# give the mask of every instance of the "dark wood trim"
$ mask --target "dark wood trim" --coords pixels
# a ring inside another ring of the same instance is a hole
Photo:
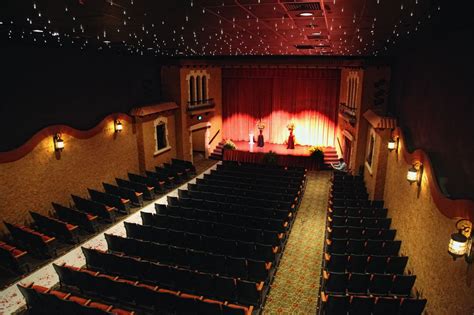
[[[402,151],[405,162],[409,165],[416,161],[423,163],[423,171],[427,178],[429,183],[429,188],[435,204],[440,212],[445,216],[452,219],[461,218],[465,218],[472,221],[474,218],[474,200],[464,199],[451,199],[444,194],[440,188],[436,177],[434,168],[428,154],[424,151],[420,149],[417,149],[410,153],[406,148],[406,142],[404,138],[402,130],[398,127],[394,131],[394,136],[399,136],[399,146],[401,143]],[[400,147],[396,149],[400,151]]]
[[[10,151],[4,152],[0,152],[0,163],[6,163],[13,162],[22,158],[35,149],[38,144],[46,138],[50,137],[51,139],[57,133],[66,134],[79,139],[88,139],[98,134],[111,122],[117,119],[131,123],[133,122],[132,116],[122,113],[115,113],[107,116],[97,125],[91,129],[83,131],[76,129],[66,125],[53,125],[45,128],[38,132],[25,143],[19,147]]]

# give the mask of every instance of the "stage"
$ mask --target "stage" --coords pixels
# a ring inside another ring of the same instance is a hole
[[[310,146],[295,145],[295,149],[287,149],[285,144],[280,144],[264,143],[264,147],[258,147],[257,143],[251,144],[245,141],[233,141],[236,146],[236,150],[224,150],[223,159],[233,161],[257,163],[263,163],[263,161],[265,154],[271,151],[277,154],[277,165],[296,166],[301,166],[306,168],[309,170],[318,170],[322,167],[310,156],[309,150]],[[326,163],[337,161],[337,154],[334,148],[330,147],[325,147],[323,151],[325,156],[324,161]],[[323,165],[322,169],[325,169],[327,165]]]

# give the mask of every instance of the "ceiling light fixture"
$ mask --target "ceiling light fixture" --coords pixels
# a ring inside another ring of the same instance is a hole
[[[39,33],[43,33],[43,30],[39,29],[35,29],[31,31],[34,31],[32,32]]]
[[[298,14],[297,15],[297,16],[304,17],[309,17],[313,16],[313,13],[311,12],[302,12]]]

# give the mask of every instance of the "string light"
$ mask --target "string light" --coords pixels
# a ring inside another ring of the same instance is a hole
[[[83,19],[85,6],[80,9],[64,6],[64,11],[70,22],[69,28],[55,20],[56,16],[48,16],[35,1],[31,2],[33,14],[20,20],[13,18],[8,34],[8,38],[30,40],[36,42],[60,45],[71,44],[81,49],[92,48],[98,50],[106,49],[122,50],[134,54],[152,53],[158,55],[260,55],[279,54],[296,55],[329,53],[345,55],[378,54],[389,46],[399,43],[402,38],[419,30],[421,26],[420,21],[430,19],[442,8],[438,5],[433,8],[424,8],[424,12],[414,9],[422,0],[400,3],[400,10],[408,14],[401,13],[394,26],[387,30],[378,28],[376,12],[369,18],[374,20],[368,31],[361,27],[360,8],[346,8],[336,0],[324,4],[327,11],[332,12],[330,16],[322,9],[325,23],[319,24],[319,16],[310,10],[307,17],[281,10],[284,6],[272,5],[275,16],[270,24],[270,19],[261,15],[260,0],[249,4],[240,5],[241,13],[228,17],[227,3],[223,0],[218,7],[206,6],[191,0],[183,15],[184,19],[183,24],[175,26],[177,22],[171,20],[175,15],[169,16],[148,10],[134,8],[134,1],[116,3],[111,0],[97,0],[119,9],[114,17],[114,12],[106,13],[119,20],[118,25],[113,26],[106,24],[99,34]],[[348,15],[352,18],[352,26],[334,21]],[[316,47],[310,50],[297,50],[295,44],[308,44]],[[385,5],[379,0],[375,0],[371,5]],[[408,22],[412,18],[417,18],[418,24]],[[326,34],[323,40],[308,36],[319,37]],[[156,25],[149,20],[162,21]],[[215,33],[209,33],[212,28],[216,29]],[[14,20],[20,23],[13,26]],[[403,25],[414,25],[407,28]],[[154,18],[146,18],[148,14]],[[0,25],[7,24],[0,21]]]

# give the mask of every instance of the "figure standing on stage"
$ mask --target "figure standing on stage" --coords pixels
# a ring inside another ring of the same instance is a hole
[[[257,144],[258,147],[262,147],[264,146],[264,142],[263,131],[265,127],[265,123],[260,119],[257,123],[257,127],[259,130],[259,132]]]
[[[287,149],[294,149],[294,138],[293,131],[295,127],[295,124],[292,122],[290,122],[287,126],[287,127],[290,132],[290,133],[287,144]]]

